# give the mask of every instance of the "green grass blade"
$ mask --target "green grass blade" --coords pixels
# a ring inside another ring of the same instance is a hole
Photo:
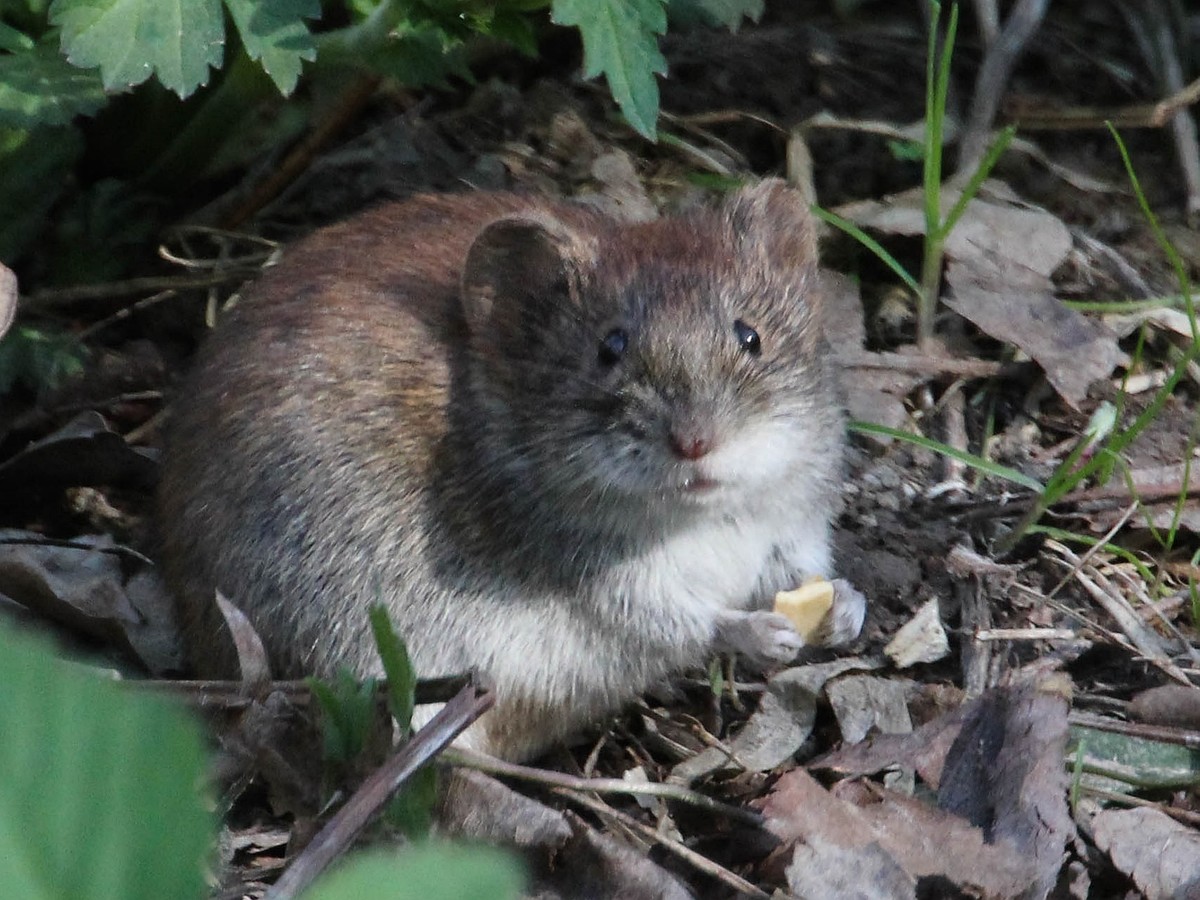
[[[887,436],[919,446],[960,461],[974,469],[984,473],[1019,485],[1039,494],[1043,493],[1043,486],[1035,479],[1017,470],[925,437],[874,423],[854,421],[849,426],[852,431],[868,434]]]
[[[877,241],[852,222],[834,213],[814,205],[811,210],[819,218],[849,235],[868,249],[897,275],[915,294],[919,294],[920,288],[915,278]]]
[[[998,134],[989,147],[985,156],[962,190],[958,199],[943,222],[940,231],[942,237],[948,236],[961,217],[970,201],[977,195],[979,189],[1011,142],[1016,133],[1016,126],[1009,126]]]

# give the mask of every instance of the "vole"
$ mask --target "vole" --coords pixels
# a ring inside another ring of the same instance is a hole
[[[831,570],[830,533],[842,475],[844,428],[826,360],[813,221],[800,195],[774,179],[735,192],[715,208],[633,225],[569,204],[497,192],[420,197],[380,207],[302,239],[252,286],[212,333],[174,403],[160,493],[165,575],[179,598],[187,651],[202,676],[235,676],[235,656],[212,597],[219,589],[246,612],[267,646],[276,676],[328,675],[342,664],[363,675],[378,671],[366,610],[384,603],[423,678],[476,669],[495,686],[497,705],[466,735],[467,744],[510,759],[525,759],[718,649],[732,649],[761,664],[794,659],[804,640],[768,606],[775,592]],[[828,637],[831,644],[857,636],[866,610],[863,595],[838,580]]]

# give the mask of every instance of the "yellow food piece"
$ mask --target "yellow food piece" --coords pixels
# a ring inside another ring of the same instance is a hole
[[[822,578],[812,578],[793,590],[777,592],[774,602],[774,611],[786,617],[808,644],[819,643],[819,634],[822,626],[833,605],[834,589],[831,582]]]

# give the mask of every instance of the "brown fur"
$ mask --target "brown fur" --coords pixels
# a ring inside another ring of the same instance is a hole
[[[505,194],[426,196],[374,210],[302,240],[224,317],[174,403],[160,501],[166,576],[178,595],[190,660],[203,675],[232,675],[237,664],[211,597],[218,588],[246,611],[264,639],[277,675],[328,674],[342,663],[363,674],[377,670],[365,612],[382,601],[408,641],[420,676],[477,668],[497,683],[498,704],[476,741],[503,756],[525,756],[703,655],[726,627],[800,574],[827,569],[829,520],[837,504],[842,426],[822,359],[812,223],[798,195],[771,181],[735,196],[718,210],[631,226],[573,206]],[[704,436],[717,450],[697,464],[672,457],[666,448],[678,433]],[[629,348],[617,366],[597,362],[598,343],[618,326],[629,333]],[[734,337],[734,319],[752,324],[762,335],[762,355],[752,358]],[[712,474],[724,492],[708,501],[688,485]]]

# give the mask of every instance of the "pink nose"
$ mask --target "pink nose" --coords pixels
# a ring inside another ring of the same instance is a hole
[[[670,447],[675,454],[684,459],[694,460],[706,455],[712,450],[712,441],[710,437],[695,432],[681,433],[673,431],[669,437]]]

